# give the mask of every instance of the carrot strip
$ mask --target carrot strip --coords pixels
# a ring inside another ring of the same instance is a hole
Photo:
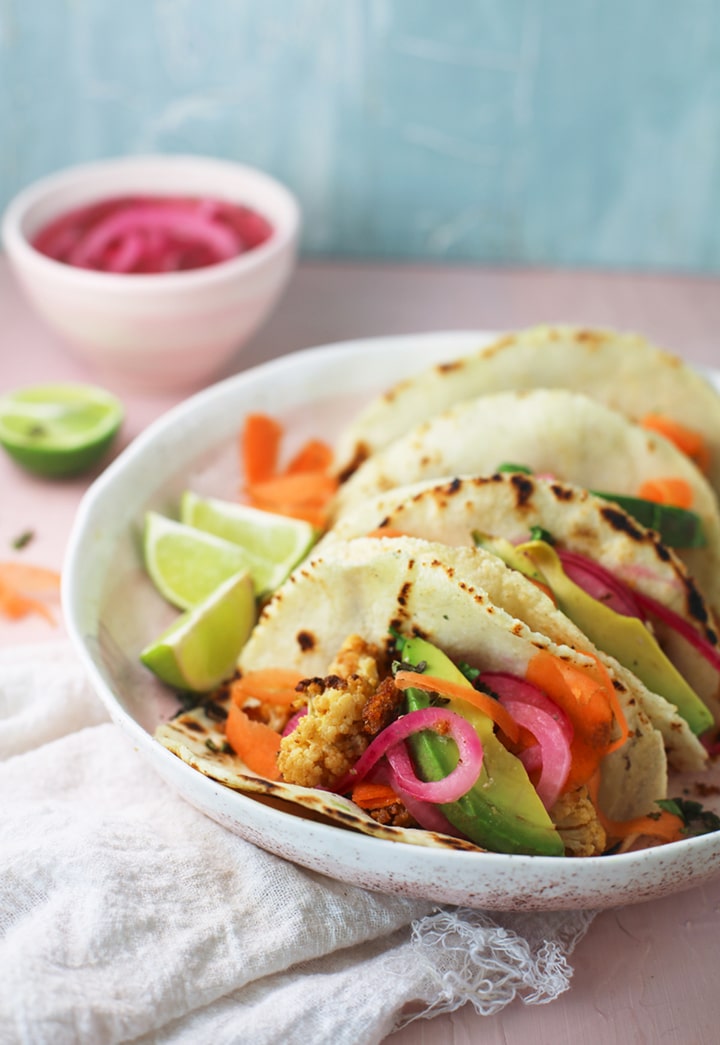
[[[240,436],[240,454],[246,483],[250,484],[270,479],[276,473],[279,450],[283,432],[282,426],[270,416],[260,413],[253,413],[246,416]]]
[[[676,477],[661,477],[643,482],[638,491],[638,497],[661,504],[670,505],[686,509],[692,507],[693,497],[692,488],[686,480]]]
[[[310,523],[315,529],[324,530],[328,521],[328,510],[314,505],[296,505],[265,501],[261,499],[253,498],[250,503],[255,507],[269,513],[277,514],[292,518],[303,520]]]
[[[394,538],[409,536],[402,531],[390,528],[379,527],[367,533],[366,536],[372,538],[381,538],[385,537]]]
[[[640,422],[643,427],[659,433],[672,442],[684,453],[693,460],[702,471],[708,472],[710,464],[710,451],[701,433],[687,427],[663,414],[655,413],[649,413]]]
[[[264,702],[288,706],[298,698],[296,687],[303,677],[300,673],[289,670],[274,668],[267,668],[248,672],[232,682],[230,690],[233,701],[240,706],[249,698],[253,697]]]
[[[366,781],[361,781],[354,786],[351,797],[354,802],[363,809],[376,809],[389,807],[399,801],[397,794],[388,785]]]
[[[281,736],[264,723],[253,720],[239,707],[235,703],[231,703],[225,725],[226,738],[229,744],[251,772],[270,780],[277,780],[280,776],[277,760]]]
[[[297,454],[293,457],[284,471],[286,475],[309,472],[327,471],[332,464],[333,456],[331,448],[325,443],[318,439],[309,439],[300,449]]]
[[[586,783],[597,770],[601,760],[613,746],[612,733],[617,706],[617,697],[609,677],[596,660],[594,669],[584,669],[563,660],[544,650],[540,650],[531,659],[525,676],[527,681],[535,685],[566,712],[573,726],[573,739],[571,743],[572,764],[565,790],[572,790]],[[623,732],[624,715],[619,725]]]
[[[401,670],[396,673],[394,681],[397,688],[402,691],[409,688],[416,688],[426,692],[433,692],[446,696],[464,700],[476,707],[493,720],[512,743],[518,743],[521,738],[520,728],[506,709],[496,699],[469,686],[465,686],[430,675],[405,670]]]
[[[14,561],[0,562],[0,578],[8,584],[25,593],[35,593],[59,591],[61,578],[59,572],[27,563]]]
[[[29,597],[33,595],[52,595],[58,591],[60,584],[60,575],[55,571],[30,564],[13,561],[0,562],[0,613],[12,620],[18,620],[33,613],[43,616],[51,625],[56,623],[53,613],[40,599]]]
[[[658,810],[657,814],[648,814],[625,821],[612,820],[604,814],[598,802],[599,782],[599,774],[595,773],[588,783],[588,791],[597,813],[601,825],[609,838],[620,840],[634,835],[655,837],[665,842],[676,841],[683,837],[683,820],[667,810]]]
[[[12,620],[19,620],[32,613],[36,613],[42,616],[52,624],[56,624],[54,616],[48,607],[40,600],[28,597],[0,578],[0,613]]]
[[[298,505],[310,505],[323,506],[337,490],[337,480],[322,471],[315,471],[276,476],[262,481],[247,483],[247,489],[251,497],[271,503]]]

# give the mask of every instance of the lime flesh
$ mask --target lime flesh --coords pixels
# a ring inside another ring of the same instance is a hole
[[[234,673],[236,661],[256,621],[256,605],[252,581],[248,572],[244,571],[229,578],[197,606],[185,612],[152,643],[141,652],[140,659],[162,681],[176,689],[203,693],[210,691]]]
[[[272,592],[283,582],[291,571],[305,556],[315,542],[316,532],[313,526],[308,522],[260,510],[247,505],[197,495],[191,491],[185,491],[181,503],[181,522],[238,544],[257,562],[253,572],[258,592]]]
[[[254,580],[255,560],[241,547],[231,542],[173,520],[150,510],[146,515],[143,547],[145,563],[150,578],[167,601],[181,609],[188,609],[198,605],[230,577],[242,571],[250,573]]]
[[[57,383],[34,386],[15,391],[0,398],[0,444],[17,463],[30,472],[45,477],[66,477],[80,474],[94,466],[108,450],[122,424],[124,408],[117,399],[102,389],[89,385]]]

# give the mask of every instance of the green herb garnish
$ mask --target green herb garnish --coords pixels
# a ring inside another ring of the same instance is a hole
[[[658,800],[656,804],[662,809],[680,817],[685,825],[685,834],[689,837],[696,836],[720,830],[720,816],[711,811],[704,808],[700,802],[682,798]]]
[[[520,473],[530,475],[534,474],[528,466],[510,462],[506,462],[499,465],[496,470],[499,473]]]
[[[13,548],[16,550],[20,550],[26,547],[35,537],[35,531],[30,529],[24,531],[14,538],[11,543]]]
[[[530,532],[530,541],[542,541],[552,546],[555,544],[555,539],[547,530],[540,526],[532,526]]]

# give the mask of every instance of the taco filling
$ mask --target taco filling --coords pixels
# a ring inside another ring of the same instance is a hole
[[[288,784],[331,792],[350,798],[380,824],[429,830],[464,839],[496,852],[549,855],[594,856],[641,839],[645,845],[679,838],[682,825],[676,816],[658,807],[625,823],[613,821],[603,814],[597,795],[605,757],[624,746],[629,732],[610,677],[600,666],[580,667],[541,650],[530,659],[526,677],[455,663],[428,640],[395,634],[393,647],[384,650],[354,634],[346,639],[325,676],[300,679],[294,688],[295,697],[278,716],[278,694],[269,672],[250,672],[230,685],[231,712],[236,708],[254,725],[239,737],[231,726],[226,735],[251,772],[270,774]],[[270,763],[257,740],[258,722],[274,751]]]

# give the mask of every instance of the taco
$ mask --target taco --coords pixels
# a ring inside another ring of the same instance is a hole
[[[560,388],[583,393],[639,423],[644,422],[675,439],[707,473],[716,492],[720,493],[720,396],[713,386],[679,357],[657,347],[640,336],[607,330],[592,330],[562,326],[539,326],[500,337],[492,344],[466,356],[431,366],[394,386],[369,403],[342,436],[336,451],[337,470],[346,478],[365,458],[385,447],[426,418],[469,398],[505,391],[539,388]]]
[[[677,837],[678,822],[655,805],[667,792],[667,773],[662,739],[611,661],[599,658],[575,627],[561,616],[553,623],[559,642],[509,613],[489,597],[482,582],[517,591],[518,605],[533,585],[489,553],[409,538],[363,539],[335,543],[296,571],[267,604],[240,660],[238,680],[230,684],[230,716],[241,714],[275,740],[277,772],[261,774],[249,768],[258,747],[254,739],[242,758],[222,749],[223,732],[201,708],[159,728],[158,739],[201,771],[239,790],[275,795],[355,829],[421,844],[458,846],[471,844],[494,851],[552,855],[596,855],[629,837],[642,836],[646,842]],[[370,817],[349,800],[367,783],[383,799]],[[279,715],[275,691],[289,671],[295,700]],[[541,625],[548,619],[548,607],[537,604],[531,614]],[[215,730],[211,752],[204,743],[211,726]],[[276,680],[255,691],[255,680]]]
[[[538,390],[500,393],[467,400],[421,424],[367,460],[339,489],[333,505],[333,521],[382,492],[418,481],[462,475],[491,475],[504,463],[519,465],[537,474],[546,474],[603,494],[624,505],[639,501],[644,505],[651,504],[640,496],[648,481],[674,479],[686,485],[692,511],[681,514],[701,524],[700,540],[676,541],[676,549],[717,614],[720,607],[720,511],[712,489],[694,464],[669,441],[632,423],[622,415],[585,396],[562,390]],[[680,547],[684,542],[698,546]]]
[[[459,546],[482,546],[547,588],[552,599],[599,646],[644,681],[637,694],[646,713],[663,735],[671,766],[682,771],[702,768],[708,757],[699,737],[719,721],[720,649],[716,620],[684,564],[672,550],[664,546],[655,532],[641,526],[619,507],[570,484],[519,473],[499,473],[486,477],[469,477],[398,488],[369,501],[341,518],[316,549],[321,555],[331,542],[368,534],[402,534]],[[530,623],[520,604],[507,605],[502,594],[486,583],[491,598]],[[543,630],[553,639],[554,608],[545,618]],[[523,595],[527,603],[548,598],[537,590]]]

